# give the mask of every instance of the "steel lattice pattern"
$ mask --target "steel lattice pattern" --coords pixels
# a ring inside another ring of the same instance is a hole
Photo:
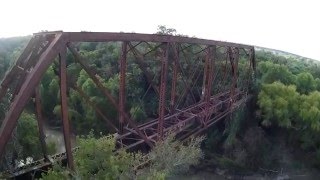
[[[7,171],[15,176],[48,166],[54,161],[67,160],[69,168],[73,169],[73,158],[70,139],[67,99],[67,92],[71,87],[80,95],[87,104],[94,108],[97,114],[105,121],[111,132],[117,133],[117,148],[138,149],[143,145],[152,148],[157,140],[164,138],[168,132],[175,132],[181,141],[192,135],[197,135],[233,111],[247,100],[249,96],[250,83],[253,77],[255,68],[254,47],[240,44],[168,35],[126,33],[64,32],[47,32],[34,34],[34,35],[12,68],[6,75],[1,83],[0,96],[1,100],[7,93],[12,94],[10,107],[2,123],[0,131],[0,155],[2,155],[20,116],[24,108],[31,98],[35,98],[36,111],[40,134],[40,140],[43,150],[44,158],[22,167]],[[42,77],[57,56],[59,60],[60,94],[61,102],[61,111],[66,152],[50,156],[46,152],[41,111],[40,95],[37,87]],[[119,96],[115,98],[99,79],[104,77],[89,65],[87,60],[78,52],[77,43],[82,42],[103,42],[107,43],[114,42],[119,44],[120,52],[118,64],[119,70]],[[157,117],[140,124],[134,121],[126,110],[126,98],[130,90],[126,85],[128,79],[129,67],[133,64],[137,65],[142,72],[149,87],[139,101],[146,101],[146,95],[153,91],[155,95],[156,102],[158,102]],[[119,117],[116,121],[108,119],[103,110],[95,105],[87,94],[74,83],[70,83],[67,75],[66,60],[67,53],[72,54],[75,62],[79,64],[92,80],[96,87],[117,110]]]

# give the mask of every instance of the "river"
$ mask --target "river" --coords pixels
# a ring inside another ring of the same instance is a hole
[[[46,138],[46,143],[54,142],[56,146],[56,149],[57,153],[61,153],[67,151],[65,150],[64,137],[62,131],[60,128],[53,128],[46,126],[44,127],[44,131]],[[76,138],[75,139],[75,135],[71,134],[71,143],[72,147],[74,147]]]

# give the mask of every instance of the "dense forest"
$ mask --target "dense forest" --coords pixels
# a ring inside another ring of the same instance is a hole
[[[94,109],[82,102],[81,98],[77,92],[70,88],[68,93],[69,117],[72,124],[72,130],[78,138],[77,142],[81,149],[75,154],[76,172],[71,172],[56,164],[42,179],[80,178],[85,179],[91,177],[113,179],[130,179],[134,178],[147,179],[162,179],[184,172],[193,164],[194,169],[210,166],[226,169],[229,173],[270,172],[280,173],[280,169],[289,164],[291,168],[320,168],[320,141],[317,137],[320,133],[320,63],[314,60],[257,47],[256,52],[257,67],[254,76],[254,82],[251,86],[252,100],[224,120],[209,129],[206,137],[194,138],[185,144],[174,141],[173,134],[159,144],[149,153],[150,162],[147,168],[143,168],[137,173],[134,165],[146,158],[143,154],[121,151],[115,155],[115,138],[109,134],[114,133],[96,113]],[[0,169],[8,169],[17,165],[17,161],[29,157],[36,159],[41,158],[41,150],[38,135],[37,124],[34,113],[34,105],[30,102],[21,116],[5,155],[1,160]],[[98,73],[103,75],[103,84],[116,96],[118,92],[119,77],[118,66],[120,43],[81,43],[76,46],[80,51],[81,55],[90,60],[89,64],[96,69]],[[134,120],[140,122],[151,117],[157,117],[157,102],[153,90],[148,94],[144,94],[147,87],[145,77],[135,63],[128,65],[129,76],[127,86],[130,90],[127,99],[130,114]],[[43,114],[49,127],[61,127],[59,98],[59,82],[57,68],[58,64],[53,64],[46,72],[41,82],[40,87],[43,109]],[[98,107],[103,107],[109,119],[116,121],[118,115],[116,110],[104,96],[99,92],[90,78],[72,59],[69,54],[67,67],[70,81],[76,83],[69,86],[79,86]],[[0,79],[2,79],[31,37],[21,37],[0,39]],[[11,97],[8,96],[0,102],[0,122],[4,118]],[[158,33],[177,35],[175,30],[161,26]],[[283,163],[284,155],[288,150],[294,158],[288,163]],[[51,154],[55,152],[56,148],[54,143],[47,142],[48,148]],[[142,96],[147,96],[145,101],[140,100]],[[169,148],[171,153],[165,153]],[[90,159],[86,156],[91,153]],[[98,154],[96,149],[100,150]]]

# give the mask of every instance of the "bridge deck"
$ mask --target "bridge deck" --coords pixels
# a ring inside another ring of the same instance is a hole
[[[209,107],[209,109],[206,109],[206,103],[201,102],[185,109],[181,110],[177,110],[178,112],[165,118],[165,132],[171,132],[180,133],[180,139],[185,139],[191,135],[195,135],[206,129],[210,127],[215,123],[223,118],[229,114],[235,109],[246,101],[248,97],[238,90],[232,99],[230,96],[230,92],[221,93],[217,95],[211,97]],[[60,153],[50,156],[50,161],[43,159],[38,160],[26,165],[4,172],[8,177],[16,177],[34,171],[39,171],[52,165],[52,163],[62,161],[66,159],[66,152]],[[116,139],[118,148],[131,149],[145,143],[143,139],[139,137],[135,131],[129,128],[126,128],[127,132],[122,135],[119,135]],[[154,144],[157,140],[158,135],[156,130],[158,122],[158,119],[145,123],[139,126],[139,128]],[[210,119],[205,127],[200,121],[208,112],[209,110]],[[235,101],[232,108],[229,108],[231,99]],[[74,147],[73,152],[74,152],[78,149]]]

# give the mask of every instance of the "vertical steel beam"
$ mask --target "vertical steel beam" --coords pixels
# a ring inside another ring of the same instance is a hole
[[[255,81],[256,68],[256,64],[255,51],[254,47],[252,47],[251,52],[251,59],[252,63],[250,64],[252,65],[253,77],[252,76],[251,81]]]
[[[202,92],[202,102],[203,100],[206,104],[205,107],[205,111],[206,113],[202,118],[201,120],[204,125],[205,126],[206,126],[206,122],[209,118],[210,116],[208,110],[209,112],[209,103],[211,95],[212,84],[213,78],[213,56],[212,58],[213,52],[212,54],[213,50],[215,53],[215,47],[208,46],[206,49],[205,63],[204,70],[204,74]]]
[[[256,62],[255,55],[255,51],[254,46],[251,50],[251,55],[252,59],[251,57],[253,71],[255,74],[256,68]]]
[[[123,112],[125,112],[125,105],[126,93],[125,89],[126,81],[126,68],[127,48],[128,42],[123,42],[122,45],[122,50],[120,60],[120,76],[119,95],[119,106],[120,110],[119,115],[119,133],[122,134],[123,132],[123,125],[125,121],[124,118]]]
[[[209,47],[207,53],[209,61],[209,70],[208,75],[207,86],[206,90],[207,90],[206,94],[205,101],[208,102],[210,101],[212,88],[213,84],[214,74],[215,63],[216,55],[216,46],[211,46],[213,47]]]
[[[228,48],[227,51],[227,57],[229,61],[231,68],[231,76],[232,80],[231,78],[232,81],[230,87],[230,98],[229,107],[231,107],[233,103],[234,88],[233,88],[234,72],[234,56],[232,47],[226,47]]]
[[[171,93],[170,106],[170,114],[173,114],[175,112],[176,96],[176,88],[178,72],[178,66],[179,56],[179,52],[178,47],[180,47],[175,45],[177,44],[172,44],[173,51],[174,55],[174,59],[172,63],[173,73],[171,89]]]
[[[163,128],[164,122],[165,110],[166,102],[165,104],[166,94],[166,90],[168,65],[169,46],[169,43],[165,43],[165,46],[163,50],[163,55],[161,65],[161,74],[160,87],[159,106],[158,111],[159,115],[158,122],[159,120],[158,127],[158,138],[161,139],[163,138]]]
[[[39,134],[39,138],[43,154],[45,160],[48,160],[48,157],[46,144],[44,130],[43,128],[44,124],[42,115],[41,102],[41,98],[39,85],[35,90],[35,100],[36,114],[38,126]]]
[[[252,77],[252,73],[254,73],[254,67],[253,69],[254,64],[253,66],[254,62],[253,63],[254,56],[253,58],[254,54],[254,49],[249,49],[249,59],[248,57],[249,65],[247,75],[246,84],[247,82],[247,92],[245,93],[249,93],[251,82],[253,80]]]
[[[68,165],[71,170],[75,170],[74,169],[73,157],[71,147],[70,128],[68,114],[67,95],[67,78],[66,59],[66,55],[67,51],[66,47],[59,53],[60,69],[60,88],[61,108],[61,112],[63,124],[63,129],[64,139]]]
[[[201,101],[208,103],[207,99],[208,93],[208,81],[211,71],[210,72],[211,66],[211,47],[209,46],[207,46],[206,50],[205,61],[203,73],[203,83],[202,88]],[[205,104],[205,115],[200,118],[199,117],[201,124],[203,124],[206,128],[206,121],[208,114],[208,104]]]
[[[224,46],[225,50],[225,59],[223,68],[222,72],[223,70],[223,76],[221,82],[222,86],[220,87],[222,87],[222,91],[227,91],[227,83],[225,83],[225,82],[227,78],[228,72],[229,74],[228,69],[228,62],[230,58],[231,53],[230,52],[230,48],[226,46],[225,48]]]
[[[234,101],[233,97],[235,93],[235,90],[237,86],[237,82],[238,78],[237,76],[238,70],[239,51],[239,49],[237,48],[231,48],[230,46],[229,51],[230,55],[229,58],[232,69],[232,77],[231,94],[231,99],[230,106],[232,105]]]
[[[206,99],[208,95],[208,84],[209,78],[211,71],[211,47],[209,46],[205,49],[207,49],[206,52],[205,62],[204,69],[203,74],[204,72],[203,79],[202,96],[202,98],[201,96],[202,101],[206,101]]]
[[[206,113],[204,121],[204,125],[207,126],[207,122],[210,118],[211,114],[209,112],[210,104],[211,92],[213,83],[214,69],[216,54],[216,46],[211,46],[213,47],[208,47],[207,50],[206,60],[208,63],[207,72],[208,70],[206,77],[207,77],[206,81],[205,90],[204,101],[206,102],[206,106],[205,109]]]
[[[237,88],[238,86],[238,66],[240,54],[239,48],[235,47],[234,50],[234,88]]]
[[[252,85],[252,81],[253,81],[256,79],[254,78],[255,74],[256,67],[255,62],[256,64],[255,59],[255,52],[254,48],[250,48],[252,49],[249,49],[249,62],[248,73],[246,81],[247,79],[247,90],[246,94],[247,92],[248,94],[251,89],[250,90],[250,85]]]

